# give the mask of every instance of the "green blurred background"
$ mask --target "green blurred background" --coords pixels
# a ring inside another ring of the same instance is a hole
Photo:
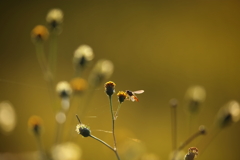
[[[0,29],[1,33],[0,40],[0,101],[8,100],[14,105],[17,115],[17,125],[14,131],[8,135],[0,134],[0,152],[12,152],[17,153],[36,150],[34,138],[28,131],[27,124],[28,118],[33,114],[41,116],[45,123],[43,138],[47,149],[51,148],[54,137],[54,113],[51,107],[45,81],[36,57],[35,50],[30,38],[30,33],[34,26],[40,24],[46,25],[45,19],[47,12],[51,9],[56,7],[62,9],[64,13],[63,31],[59,39],[57,80],[71,80],[73,73],[72,58],[74,50],[81,44],[88,44],[93,48],[95,55],[95,61],[102,58],[110,59],[114,64],[115,70],[111,78],[117,85],[116,91],[129,89],[133,90],[144,89],[145,93],[139,96],[140,101],[136,103],[126,102],[123,105],[116,123],[118,141],[125,139],[139,139],[148,152],[156,154],[162,159],[168,159],[171,149],[171,124],[169,102],[170,98],[177,98],[180,104],[178,111],[178,145],[188,137],[186,115],[184,111],[184,96],[187,89],[193,85],[201,85],[206,88],[207,95],[206,100],[201,110],[197,124],[204,124],[207,128],[211,128],[216,114],[220,107],[232,99],[240,101],[240,85],[239,81],[240,65],[240,44],[240,2],[235,0],[225,1],[156,1],[100,1],[96,0],[90,1],[55,1],[41,0],[32,1],[28,0],[22,1],[11,0],[0,2]],[[240,122],[222,131],[213,141],[200,159],[236,160],[240,159]],[[103,93],[103,87],[98,87],[89,106],[84,123],[91,126],[93,134],[105,140],[111,144],[111,135],[97,130],[111,130],[110,116],[107,96]],[[114,154],[107,148],[92,139],[84,139],[80,136],[75,140],[82,147],[84,160],[97,159],[115,159]],[[117,98],[113,104],[117,106]],[[93,115],[97,118],[88,118]]]

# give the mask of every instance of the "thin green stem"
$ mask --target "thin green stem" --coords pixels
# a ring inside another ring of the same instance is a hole
[[[56,134],[55,139],[56,137],[55,141],[55,144],[59,143],[61,139],[62,141],[63,139],[63,131],[66,121],[65,119],[65,121],[61,123],[57,121],[56,126]],[[62,98],[61,109],[57,114],[61,112],[64,114],[65,114],[65,116],[67,115],[70,104],[70,102],[69,98]]]
[[[172,127],[172,149],[173,151],[176,150],[177,146],[177,112],[176,114],[177,107],[175,106],[171,106],[171,115],[172,123],[171,121]]]
[[[82,103],[84,104],[79,103],[77,113],[81,114],[79,115],[81,116],[85,114],[86,110],[88,107],[91,101],[94,94],[95,88],[92,88],[92,87],[88,89],[85,97],[86,97],[84,102]]]
[[[38,43],[36,44],[35,45],[36,49],[36,53],[38,61],[43,73],[44,73],[44,76],[47,76],[48,70],[47,62],[45,56],[43,43]]]
[[[36,45],[35,43],[36,51],[37,58],[41,68],[44,75],[45,80],[47,81],[48,89],[49,93],[53,108],[56,109],[56,103],[54,89],[55,86],[52,78],[52,74],[49,69],[49,66],[48,66],[45,54],[44,49],[43,43],[37,43]]]
[[[48,159],[45,152],[43,145],[41,140],[40,135],[36,135],[35,138],[36,136],[36,140],[37,144],[41,159],[44,160],[48,160]]]
[[[116,148],[116,144],[115,131],[115,123],[113,109],[112,102],[112,98],[113,97],[109,96],[110,108],[112,120],[112,131],[114,143],[114,148]]]
[[[55,140],[55,144],[56,146],[59,142],[60,144],[60,138],[61,140],[64,125],[65,122],[61,123],[56,120],[56,129]]]
[[[115,149],[113,148],[108,144],[104,141],[92,135],[90,135],[90,137],[100,142],[109,148],[113,151],[115,152]]]
[[[185,147],[191,142],[199,136],[203,134],[199,131],[195,133],[186,140],[178,149],[179,152],[181,150]]]
[[[82,124],[80,119],[76,113],[76,117],[80,125],[81,124]]]
[[[220,132],[222,130],[218,128],[213,128],[209,133],[204,140],[203,140],[197,145],[200,152],[201,152],[201,156],[210,144],[217,136]]]
[[[172,140],[172,144],[173,156],[173,160],[175,160],[175,159],[177,155],[177,149],[176,151],[177,147],[177,109],[178,101],[176,99],[172,99],[170,100],[171,114],[171,126]]]
[[[56,77],[56,70],[57,54],[57,44],[58,34],[55,33],[51,33],[50,36],[50,42],[49,49],[48,62],[49,66],[54,78]]]
[[[118,106],[117,110],[115,114],[114,119],[116,120],[118,116],[118,113],[121,107],[121,102]]]
[[[112,120],[112,132],[114,144],[114,151],[118,159],[119,160],[120,160],[120,158],[117,151],[117,147],[115,133],[115,120],[113,110],[112,102],[112,98],[110,95],[109,98],[110,108]]]

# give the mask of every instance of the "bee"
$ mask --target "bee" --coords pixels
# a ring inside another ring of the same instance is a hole
[[[134,102],[135,101],[139,102],[137,101],[139,101],[136,95],[134,94],[141,94],[145,91],[143,90],[134,91],[126,90],[127,98],[127,100],[130,100]]]

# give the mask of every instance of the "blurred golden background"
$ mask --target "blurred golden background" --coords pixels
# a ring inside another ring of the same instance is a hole
[[[46,83],[37,60],[34,47],[30,38],[30,33],[34,26],[39,24],[46,25],[45,18],[48,11],[53,8],[60,8],[64,13],[63,31],[59,38],[57,68],[57,80],[71,80],[74,72],[72,62],[73,53],[80,44],[87,44],[91,46],[95,54],[95,63],[98,59],[105,58],[111,60],[114,64],[114,73],[110,79],[117,84],[116,91],[129,89],[134,90],[144,89],[145,93],[139,96],[139,102],[124,102],[116,122],[117,134],[117,139],[138,139],[144,147],[145,152],[153,153],[159,156],[159,159],[168,159],[171,151],[171,123],[169,101],[173,97],[179,100],[178,117],[178,146],[188,137],[186,114],[183,109],[185,92],[191,85],[202,85],[206,90],[206,100],[201,109],[197,124],[204,124],[207,128],[211,128],[217,112],[221,106],[234,99],[240,102],[240,65],[239,61],[240,45],[240,2],[232,0],[228,1],[168,1],[100,1],[96,0],[90,1],[49,1],[45,0],[39,1],[0,1],[0,29],[1,33],[0,40],[0,101],[10,101],[14,106],[17,116],[17,126],[11,134],[0,134],[0,153],[12,152],[19,153],[37,150],[34,138],[28,131],[27,120],[32,115],[37,115],[43,118],[44,126],[43,141],[47,149],[51,148],[54,137],[55,124],[54,119],[55,114],[52,109]],[[90,126],[93,134],[112,144],[111,134],[97,130],[111,130],[111,125],[108,100],[103,87],[98,87],[87,109],[87,115],[83,119],[84,123]],[[240,159],[240,122],[220,132],[203,154],[201,159],[234,160]],[[83,138],[79,135],[75,142],[82,147],[84,160],[97,159],[115,159],[114,155],[108,148],[89,138]],[[117,105],[117,98],[113,99],[115,108]],[[197,142],[190,144],[194,146]]]

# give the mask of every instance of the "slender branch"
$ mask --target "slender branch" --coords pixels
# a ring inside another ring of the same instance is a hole
[[[203,155],[204,152],[210,144],[217,136],[221,131],[221,129],[214,128],[210,131],[209,132],[208,136],[206,136],[206,138],[197,145],[200,151],[201,151],[201,155]]]
[[[54,78],[56,77],[56,70],[57,54],[57,45],[58,35],[55,33],[51,33],[50,36],[49,54],[48,57],[49,55],[48,60],[49,66]]]
[[[80,119],[76,113],[76,117],[79,123],[82,124]]]
[[[113,148],[108,144],[102,140],[92,135],[90,135],[90,137],[100,142],[109,148],[113,151],[115,152],[115,149]]]
[[[39,43],[35,45],[36,49],[36,53],[39,64],[44,74],[45,77],[46,75],[48,70],[47,65],[47,64],[44,52],[44,47],[42,43]]]
[[[177,155],[177,149],[176,151],[177,147],[177,109],[178,101],[176,99],[172,99],[170,100],[171,114],[171,122],[172,138],[172,145],[173,155],[173,159],[171,160],[175,160]]]
[[[197,132],[188,138],[178,149],[179,152],[181,150],[185,147],[192,141],[199,136],[203,134],[199,131]]]
[[[114,148],[116,148],[116,144],[115,131],[115,123],[113,111],[112,102],[112,98],[113,97],[109,96],[110,107],[112,120],[112,131],[114,143]]]
[[[176,112],[177,108],[176,106],[171,106],[171,117],[172,123],[171,121],[172,127],[172,150],[176,150],[177,146],[177,116]]]
[[[35,138],[36,136],[36,140],[39,152],[40,152],[40,156],[42,160],[48,160],[48,159],[45,152],[43,145],[41,140],[40,135],[36,135]]]
[[[119,160],[120,160],[120,158],[117,151],[117,147],[115,133],[115,120],[113,110],[112,102],[112,98],[110,95],[109,98],[110,108],[112,120],[112,132],[114,144],[114,151],[118,159]]]
[[[114,120],[116,120],[118,116],[118,113],[121,107],[121,102],[118,106],[117,110],[114,117]]]

